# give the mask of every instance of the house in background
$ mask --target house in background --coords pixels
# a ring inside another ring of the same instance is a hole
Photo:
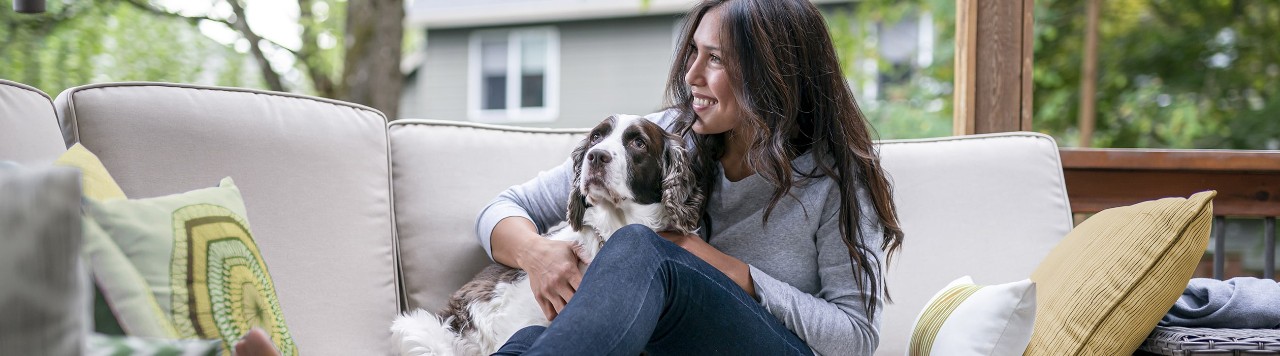
[[[546,127],[589,127],[613,113],[646,114],[663,108],[664,90],[684,13],[697,2],[692,0],[650,0],[647,8],[642,8],[643,0],[416,0],[408,12],[408,28],[425,31],[425,45],[405,62],[407,76],[400,110],[402,117]],[[812,0],[825,9],[853,6],[852,0]]]

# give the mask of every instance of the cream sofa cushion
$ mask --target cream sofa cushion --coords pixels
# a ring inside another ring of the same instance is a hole
[[[367,107],[319,98],[251,90],[154,83],[116,83],[72,88],[59,95],[55,102],[68,143],[78,142],[95,152],[129,198],[147,198],[206,187],[224,177],[234,176],[253,221],[254,237],[274,279],[280,302],[300,353],[350,355],[390,350],[390,325],[398,310],[388,145],[384,116]]]
[[[421,308],[434,312],[440,309],[450,295],[491,262],[475,236],[474,225],[480,210],[504,189],[531,179],[540,171],[551,168],[565,161],[586,130],[527,129],[456,122],[421,120],[397,120],[389,126],[396,191],[395,205],[400,241],[401,263],[408,309]]]
[[[1057,146],[1051,137],[1037,133],[1016,132],[916,140],[880,141],[882,162],[894,185],[894,195],[905,237],[901,253],[888,270],[886,279],[894,303],[885,305],[878,355],[902,355],[906,350],[913,320],[931,296],[958,275],[970,275],[976,281],[999,283],[1026,279],[1048,253],[1071,230],[1072,222]]]
[[[39,90],[26,85],[5,80],[0,80],[0,160],[14,161],[27,166],[46,165],[52,163],[66,148],[58,130],[57,119],[50,98]]]

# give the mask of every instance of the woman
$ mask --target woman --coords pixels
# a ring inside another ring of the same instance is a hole
[[[701,187],[707,193],[700,236],[657,233],[636,225],[620,230],[596,257],[589,272],[581,277],[571,245],[541,238],[538,231],[563,220],[571,171],[568,162],[502,194],[481,213],[476,232],[496,262],[527,270],[535,295],[552,325],[528,327],[515,334],[497,354],[638,354],[642,349],[654,354],[789,354],[870,355],[878,345],[878,314],[886,296],[882,262],[900,247],[902,239],[889,186],[872,145],[867,125],[842,75],[821,14],[808,0],[705,0],[692,10],[667,84],[669,110],[647,117],[691,140]]]

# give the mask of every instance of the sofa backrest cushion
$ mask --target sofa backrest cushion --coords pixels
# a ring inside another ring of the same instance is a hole
[[[26,165],[50,165],[66,148],[58,129],[57,119],[52,102],[48,95],[37,89],[23,84],[0,79],[0,160],[14,161]]]
[[[398,310],[388,144],[384,116],[368,107],[296,95],[251,90],[154,83],[115,83],[72,88],[59,95],[55,102],[68,143],[78,141],[96,154],[130,198],[147,198],[215,186],[222,177],[233,177],[242,192],[252,231],[277,289],[280,303],[300,352],[307,354],[365,354],[390,350],[390,324]]]
[[[531,179],[540,171],[551,168],[565,161],[586,130],[531,129],[429,120],[397,120],[389,126],[395,187],[395,208],[400,241],[401,265],[408,309],[422,308],[434,312],[442,307],[450,295],[491,262],[478,241],[474,231],[475,219],[483,207],[504,189]]]
[[[905,236],[900,254],[895,257],[886,277],[894,303],[886,305],[882,321],[879,355],[902,355],[907,347],[914,318],[925,305],[932,294],[957,277],[967,275],[991,285],[1025,280],[1048,253],[1073,227],[1057,146],[1051,137],[1035,133],[1015,132],[930,139],[882,141],[879,146],[883,164],[891,179],[900,220]]]

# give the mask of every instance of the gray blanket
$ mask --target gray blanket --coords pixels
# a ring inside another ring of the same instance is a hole
[[[1202,278],[1191,279],[1186,289],[1159,325],[1169,326],[1253,329],[1280,329],[1280,284],[1273,280],[1248,277],[1238,277],[1225,281]]]

